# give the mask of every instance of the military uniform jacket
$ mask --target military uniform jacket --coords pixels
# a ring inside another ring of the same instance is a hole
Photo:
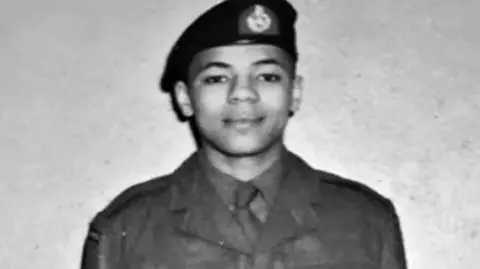
[[[258,243],[254,249],[243,244],[241,229],[199,166],[199,153],[193,153],[174,173],[133,186],[121,194],[91,221],[89,234],[85,242],[81,269],[235,269],[252,268],[265,269],[309,268],[330,269],[406,269],[402,237],[397,215],[391,202],[365,186],[322,171],[314,170],[293,153],[288,152],[283,163],[285,169],[274,204],[260,233]]]

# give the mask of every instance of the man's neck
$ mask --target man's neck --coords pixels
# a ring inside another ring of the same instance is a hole
[[[217,169],[224,173],[243,181],[247,181],[252,180],[270,167],[281,157],[283,149],[283,144],[279,144],[261,153],[249,156],[229,156],[207,146],[202,148],[201,151],[211,164]]]

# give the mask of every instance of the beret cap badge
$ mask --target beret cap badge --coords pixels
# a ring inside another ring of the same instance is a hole
[[[266,12],[264,7],[260,5],[255,5],[254,8],[253,12],[247,18],[247,24],[250,30],[255,33],[261,33],[269,29],[271,25],[272,21],[272,19]]]

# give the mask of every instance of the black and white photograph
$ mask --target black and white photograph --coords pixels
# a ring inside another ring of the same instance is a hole
[[[480,1],[394,0],[152,0],[42,1],[0,1],[0,210],[3,219],[0,225],[0,269],[304,269],[478,269],[480,248],[480,30]]]

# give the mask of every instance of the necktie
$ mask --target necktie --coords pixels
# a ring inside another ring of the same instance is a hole
[[[237,220],[243,228],[244,235],[248,245],[249,245],[253,248],[258,238],[260,228],[262,224],[260,220],[252,210],[252,202],[255,200],[258,204],[259,200],[263,200],[261,197],[260,190],[256,187],[250,182],[241,182],[235,191],[236,207],[235,213]]]

